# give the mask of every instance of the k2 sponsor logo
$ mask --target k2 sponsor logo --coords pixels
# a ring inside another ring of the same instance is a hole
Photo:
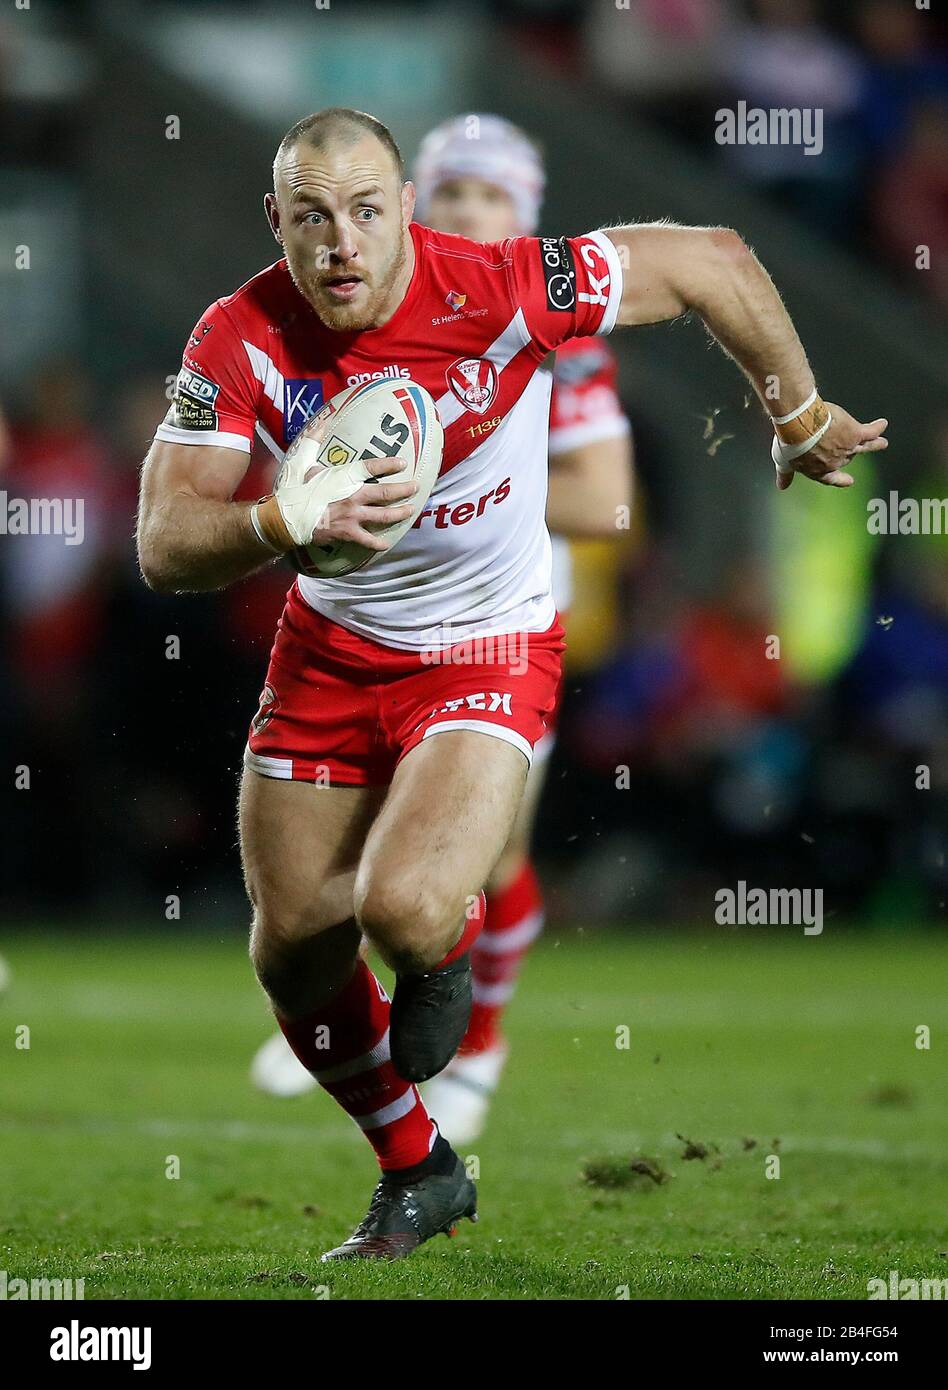
[[[581,255],[588,273],[589,290],[579,292],[577,297],[579,301],[605,308],[608,304],[611,277],[605,257],[594,243],[587,241],[582,245]]]
[[[284,383],[284,401],[283,412],[285,441],[288,445],[324,405],[324,390],[322,378],[314,379],[286,379]]]

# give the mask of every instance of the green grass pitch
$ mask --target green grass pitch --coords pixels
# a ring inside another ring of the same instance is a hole
[[[846,934],[831,928],[809,940],[791,929],[765,939],[751,927],[726,935],[624,936],[551,930],[531,956],[508,1022],[513,1054],[489,1129],[477,1146],[481,1220],[393,1265],[319,1266],[318,1256],[360,1220],[375,1181],[374,1159],[362,1136],[322,1092],[286,1103],[253,1092],[246,1077],[252,1052],[271,1027],[240,938],[20,934],[0,941],[14,980],[0,1007],[0,1264],[10,1278],[85,1278],[85,1298],[595,1299],[634,1298],[865,1298],[870,1277],[948,1278],[948,951],[943,940],[919,934]],[[642,1175],[621,1186],[634,1157],[655,1159],[662,1183]],[[930,1050],[916,1048],[916,1028],[931,1029]],[[597,1186],[582,1177],[589,1160],[603,1176]],[[687,1160],[681,1136],[707,1153]],[[22,1024],[30,1026],[29,1049],[15,1046]],[[180,1178],[165,1176],[171,1155],[180,1160]],[[772,1155],[780,1158],[779,1178],[765,1175]]]

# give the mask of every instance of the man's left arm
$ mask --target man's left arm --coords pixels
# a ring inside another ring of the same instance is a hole
[[[796,471],[830,486],[849,487],[854,481],[844,468],[854,454],[886,449],[886,418],[860,424],[841,407],[820,399],[802,343],[769,275],[742,238],[732,229],[676,226],[662,223],[609,228],[603,233],[616,247],[623,272],[623,289],[616,322],[620,325],[651,324],[670,320],[690,311],[698,312],[712,336],[743,370],[772,421],[777,440],[774,451],[778,488],[788,488]]]

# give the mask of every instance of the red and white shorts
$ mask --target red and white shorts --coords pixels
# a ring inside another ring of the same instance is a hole
[[[474,640],[434,653],[393,649],[356,634],[310,609],[293,585],[279,623],[260,705],[251,726],[244,765],[261,775],[288,780],[315,781],[332,786],[387,786],[401,758],[424,739],[449,730],[475,730],[511,743],[531,762],[534,746],[546,733],[556,705],[560,681],[564,633],[557,618],[546,632]]]

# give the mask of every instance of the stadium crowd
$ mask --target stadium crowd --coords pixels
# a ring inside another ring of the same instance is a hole
[[[624,549],[614,598],[615,647],[567,679],[562,736],[541,820],[538,850],[551,882],[553,907],[594,920],[703,919],[712,885],[736,876],[760,883],[815,882],[835,890],[834,905],[884,917],[943,915],[948,882],[942,846],[948,826],[948,557],[937,536],[900,549],[892,542],[880,547],[855,655],[823,686],[794,684],[783,663],[759,657],[775,620],[759,558],[736,557],[715,594],[699,602],[685,587],[675,539],[651,519],[651,481],[664,471],[660,448],[644,430],[638,440],[639,540]],[[0,547],[0,601],[5,632],[3,723],[13,765],[28,767],[35,796],[6,787],[4,910],[115,917],[159,908],[175,892],[209,918],[241,910],[233,828],[233,784],[290,572],[276,565],[223,593],[180,602],[146,591],[138,575],[132,538],[138,466],[167,403],[163,379],[130,380],[105,424],[96,414],[94,388],[76,361],[54,361],[33,378],[34,389],[12,417],[0,481],[8,497],[83,497],[84,543],[67,547],[61,537],[19,536]],[[927,468],[935,490],[948,491],[948,423]],[[267,462],[256,457],[241,494],[258,497],[267,487]],[[930,787],[918,788],[917,767],[930,767]]]
[[[552,908],[591,919],[708,919],[708,885],[728,873],[756,882],[835,884],[834,906],[886,918],[945,914],[948,874],[943,848],[948,827],[948,562],[942,537],[900,548],[894,539],[876,545],[859,642],[840,668],[820,682],[795,682],[781,663],[749,659],[777,623],[759,556],[738,556],[713,593],[698,599],[683,580],[682,537],[662,525],[659,492],[678,462],[649,428],[642,400],[627,399],[636,438],[639,539],[626,548],[603,601],[613,611],[611,648],[569,668],[562,731],[539,828],[539,857],[549,874]],[[146,591],[136,569],[133,534],[138,467],[168,400],[164,375],[133,375],[110,387],[108,411],[98,409],[101,386],[76,354],[34,366],[3,401],[10,429],[0,432],[0,490],[10,497],[83,497],[84,544],[35,535],[0,541],[0,730],[12,767],[29,769],[32,795],[4,779],[0,911],[8,915],[161,913],[166,895],[185,892],[206,916],[246,916],[237,871],[232,791],[289,573],[276,565],[226,592],[179,602]],[[937,48],[938,18],[903,0],[832,4],[824,0],[630,0],[622,6],[506,0],[491,7],[549,58],[709,151],[716,109],[739,98],[764,106],[806,106],[832,90],[820,159],[776,146],[720,146],[726,168],[866,255],[884,258],[909,290],[948,305],[948,69]],[[32,120],[16,117],[3,89],[18,73],[10,24],[0,31],[0,128],[9,136],[9,167],[69,167],[77,123],[36,103]],[[948,420],[916,470],[929,496],[948,494]],[[912,274],[918,225],[930,228],[933,274]],[[257,458],[242,495],[266,491],[266,463]],[[930,788],[916,785],[919,766],[930,768]]]
[[[857,243],[908,287],[948,307],[948,67],[943,20],[931,8],[893,0],[632,0],[620,4],[559,5],[559,42],[545,45],[550,58],[601,83],[614,97],[680,135],[706,155],[712,149],[730,174],[746,181],[816,228],[851,247]],[[821,147],[817,157],[798,144],[715,144],[716,112],[742,101],[750,108],[821,111]],[[915,264],[918,225],[929,228],[933,273],[919,277]],[[537,23],[538,7],[515,3],[525,22]]]

